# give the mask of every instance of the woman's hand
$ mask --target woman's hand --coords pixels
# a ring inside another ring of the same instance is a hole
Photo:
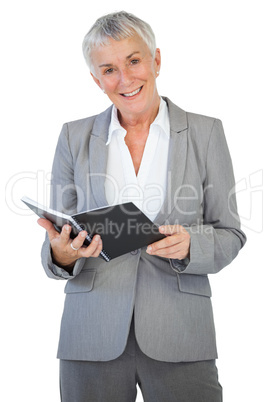
[[[165,234],[167,237],[148,246],[146,250],[148,254],[167,258],[178,259],[182,260],[188,257],[189,259],[190,249],[190,235],[184,227],[180,225],[167,225],[159,227],[160,233]]]
[[[53,260],[56,264],[67,270],[67,271],[73,268],[76,260],[82,257],[98,257],[102,249],[102,243],[101,239],[99,235],[95,235],[91,243],[88,247],[84,247],[83,245],[87,232],[85,231],[80,232],[75,239],[70,239],[71,226],[67,224],[63,226],[61,233],[57,232],[53,225],[48,219],[38,218],[38,224],[47,230],[48,236],[51,244]]]

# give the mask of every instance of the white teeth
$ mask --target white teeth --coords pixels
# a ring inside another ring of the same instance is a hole
[[[142,87],[140,87],[140,88],[136,90],[131,93],[125,94],[123,94],[123,96],[128,97],[134,96],[135,95],[141,91]]]

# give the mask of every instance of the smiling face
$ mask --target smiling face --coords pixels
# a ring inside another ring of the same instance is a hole
[[[119,111],[123,119],[139,118],[143,115],[152,115],[159,105],[159,97],[156,86],[156,78],[160,68],[161,60],[159,48],[156,51],[155,57],[153,58],[148,47],[142,39],[137,35],[118,41],[110,39],[108,45],[100,46],[92,50],[91,58],[93,62],[94,72],[92,74],[93,78],[98,85],[106,94]]]

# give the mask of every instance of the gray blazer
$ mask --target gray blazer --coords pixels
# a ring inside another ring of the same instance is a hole
[[[72,276],[52,263],[49,242],[46,237],[42,250],[42,262],[48,277],[68,280],[65,289],[66,296],[58,352],[58,359],[105,361],[117,358],[124,351],[132,318],[134,312],[136,337],[141,350],[150,357],[162,361],[175,362],[213,359],[217,357],[215,334],[211,301],[211,290],[207,275],[218,272],[235,258],[247,239],[241,229],[236,207],[232,166],[221,122],[216,119],[186,112],[177,107],[169,99],[164,98],[168,105],[171,128],[167,194],[162,208],[155,220],[157,224],[183,224],[191,235],[190,260],[171,260],[148,255],[144,247],[117,258],[108,263],[99,258],[80,259],[76,262]],[[99,115],[65,124],[60,135],[54,160],[51,193],[51,207],[69,213],[95,208],[107,205],[104,188],[107,157],[106,143],[111,113],[111,107]]]

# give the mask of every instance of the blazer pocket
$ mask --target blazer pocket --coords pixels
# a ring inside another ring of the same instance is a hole
[[[64,291],[66,294],[79,293],[90,292],[93,288],[95,278],[96,274],[96,270],[89,270],[85,269],[87,270],[82,270],[80,274],[78,275],[73,279],[68,280],[68,281],[65,287]]]
[[[200,275],[186,274],[180,273],[182,274],[177,274],[179,290],[182,292],[187,293],[199,295],[209,297],[211,297],[212,294],[210,284],[207,275]]]

